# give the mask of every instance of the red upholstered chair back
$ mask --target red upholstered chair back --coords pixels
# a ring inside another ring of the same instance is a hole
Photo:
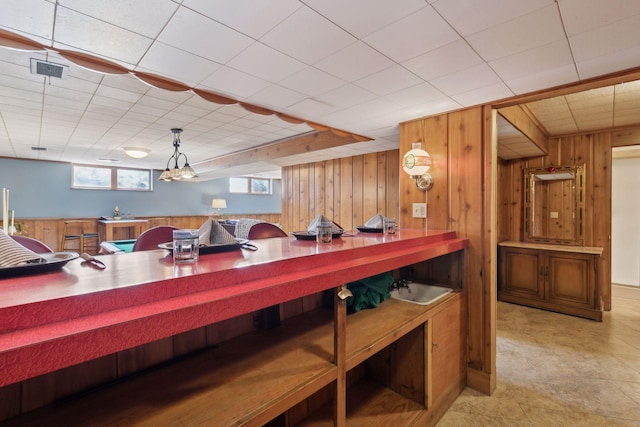
[[[287,235],[284,231],[277,226],[270,223],[265,222],[254,224],[250,229],[248,235],[248,240],[255,240],[267,238],[280,237],[286,237]]]
[[[177,230],[177,227],[169,226],[157,226],[146,230],[137,238],[132,249],[132,252],[158,249],[158,244],[165,243],[173,241],[173,230]]]
[[[44,243],[38,240],[29,237],[18,235],[11,235],[12,238],[17,242],[28,249],[36,253],[50,253],[55,252]]]

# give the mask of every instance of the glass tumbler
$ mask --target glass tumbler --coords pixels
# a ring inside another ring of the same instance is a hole
[[[320,222],[317,227],[316,242],[319,244],[332,244],[332,222]]]
[[[198,230],[192,229],[173,230],[173,257],[174,263],[193,262],[197,261],[199,256],[199,239]]]
[[[383,221],[383,225],[384,233],[387,234],[395,234],[396,232],[396,222],[395,218],[384,218]]]

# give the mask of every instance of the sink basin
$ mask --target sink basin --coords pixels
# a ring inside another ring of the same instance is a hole
[[[397,289],[392,289],[390,297],[396,299],[401,300],[421,305],[429,305],[442,298],[451,292],[452,292],[452,289],[444,287],[429,285],[421,283],[412,282],[407,285],[408,289],[404,287]]]

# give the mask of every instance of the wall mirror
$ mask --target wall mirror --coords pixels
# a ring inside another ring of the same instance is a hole
[[[525,193],[524,214],[524,237],[526,241],[544,243],[571,245],[583,245],[584,169],[584,165],[569,165],[567,166],[554,166],[542,168],[528,168],[524,170]]]

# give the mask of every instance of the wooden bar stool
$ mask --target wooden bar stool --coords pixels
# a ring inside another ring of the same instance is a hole
[[[99,240],[98,233],[94,230],[93,221],[87,220],[66,220],[64,224],[61,242],[61,251],[73,250],[81,253],[84,252],[94,255],[97,253]]]

